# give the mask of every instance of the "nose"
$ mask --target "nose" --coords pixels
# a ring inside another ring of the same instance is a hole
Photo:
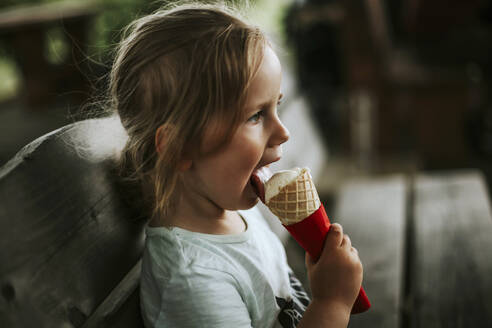
[[[285,142],[290,138],[290,134],[288,130],[285,126],[281,121],[279,117],[277,116],[275,121],[274,123],[273,132],[270,141],[271,146],[277,146],[282,144]]]

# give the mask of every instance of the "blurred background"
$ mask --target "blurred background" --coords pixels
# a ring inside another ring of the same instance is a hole
[[[251,0],[250,16],[266,30],[279,47],[287,90],[287,106],[308,115],[304,130],[314,132],[315,143],[314,160],[318,162],[323,180],[322,187],[328,190],[349,176],[466,168],[479,168],[492,182],[492,101],[490,96],[492,72],[492,0],[436,0],[432,1],[410,0]],[[94,107],[86,104],[96,102],[103,96],[112,59],[112,50],[120,38],[122,28],[135,18],[159,8],[165,2],[144,0],[1,0],[0,5],[0,165],[4,164],[22,147],[39,136],[74,121],[77,116]],[[303,139],[305,134],[290,128],[294,138]],[[296,147],[305,147],[305,143],[298,142]]]

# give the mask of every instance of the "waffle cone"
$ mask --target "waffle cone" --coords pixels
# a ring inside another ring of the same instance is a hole
[[[308,170],[304,170],[297,178],[296,180],[282,188],[278,194],[270,199],[266,205],[280,220],[285,225],[290,225],[301,221],[316,211],[321,205],[320,200],[311,176]]]

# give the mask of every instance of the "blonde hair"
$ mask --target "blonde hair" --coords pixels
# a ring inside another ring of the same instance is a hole
[[[219,142],[216,149],[228,141],[244,116],[243,109],[249,84],[256,73],[263,57],[266,38],[258,28],[245,22],[238,13],[224,5],[187,4],[160,10],[133,22],[127,30],[127,34],[118,47],[110,77],[110,89],[113,107],[117,112],[128,135],[128,140],[123,150],[118,166],[120,175],[126,180],[137,183],[143,192],[144,208],[148,217],[155,216],[159,217],[171,214],[179,193],[177,166],[187,150],[194,149],[199,156],[200,142],[206,131],[215,121],[228,128],[216,131]],[[165,125],[165,141],[160,153],[156,153],[155,134],[160,125]]]

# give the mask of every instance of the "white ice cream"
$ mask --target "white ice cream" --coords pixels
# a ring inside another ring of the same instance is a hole
[[[283,188],[296,180],[298,176],[302,175],[307,169],[305,168],[299,168],[295,168],[290,170],[282,170],[275,173],[269,180],[265,182],[264,186],[265,192],[265,203],[268,204],[271,198],[275,197]]]

